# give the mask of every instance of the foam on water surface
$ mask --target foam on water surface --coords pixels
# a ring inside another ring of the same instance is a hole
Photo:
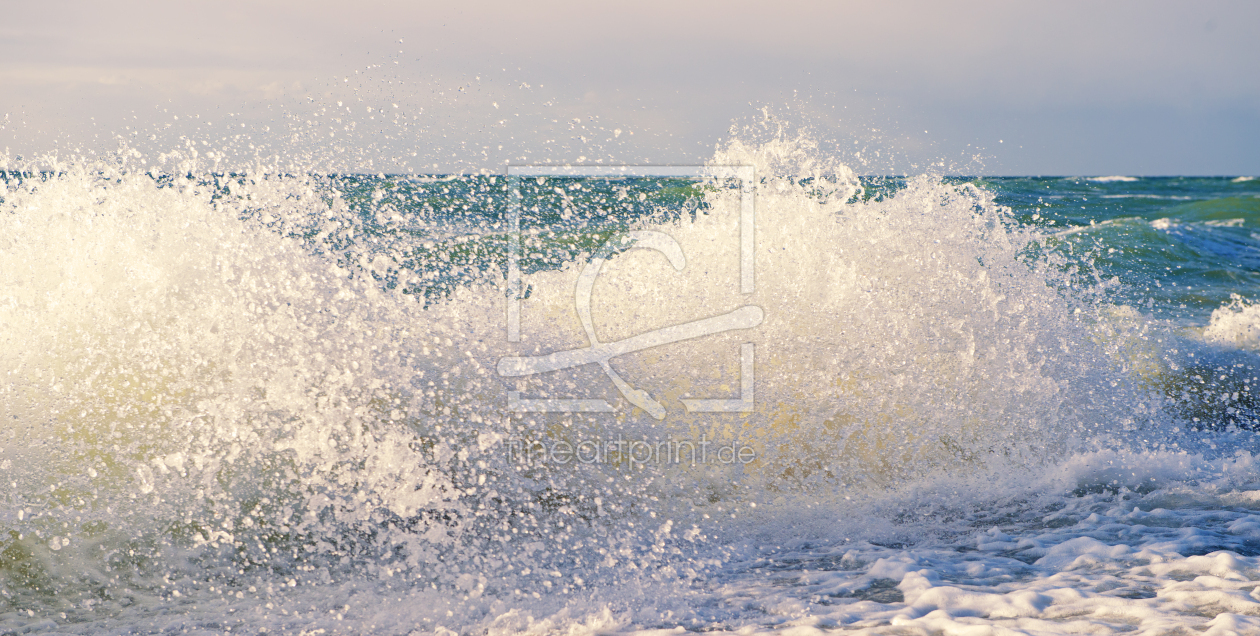
[[[561,211],[526,217],[520,344],[506,338],[507,180],[335,177],[278,172],[153,176],[129,163],[66,162],[50,172],[8,176],[0,210],[0,415],[6,423],[0,479],[10,487],[0,510],[0,619],[5,629],[83,631],[594,632],[690,629],[741,631],[834,629],[960,631],[986,624],[1023,632],[1155,630],[1177,625],[1244,634],[1255,622],[1256,491],[1249,305],[1235,300],[1196,333],[1114,301],[1122,283],[1099,275],[1066,238],[1112,230],[1087,226],[1071,233],[1020,220],[984,186],[922,176],[875,188],[802,137],[728,143],[711,162],[756,169],[756,289],[739,290],[739,191],[728,184],[523,179],[523,196]],[[519,381],[498,375],[499,360],[588,346],[574,296],[588,257],[607,239],[627,230],[667,234],[686,258],[681,270],[654,249],[614,249],[591,288],[590,312],[600,341],[613,342],[751,305],[765,312],[760,325],[617,356],[611,368],[664,406],[662,420],[632,405],[596,364]],[[617,439],[673,444],[704,441],[751,449],[749,462],[522,461],[519,449]],[[756,351],[755,406],[744,413],[689,413],[681,399],[739,395],[741,345]],[[612,414],[513,413],[511,391],[536,399],[600,399],[615,407]]]
[[[1126,176],[1120,176],[1097,176],[1088,178],[1089,181],[1101,183],[1128,182],[1132,182],[1140,180],[1136,177]]]

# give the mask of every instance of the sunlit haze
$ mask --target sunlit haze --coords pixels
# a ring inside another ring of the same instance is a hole
[[[376,2],[352,5],[328,2],[100,3],[59,1],[7,4],[0,30],[0,147],[12,155],[116,150],[119,134],[144,152],[160,153],[180,145],[179,135],[212,142],[243,130],[275,152],[293,151],[292,131],[304,129],[301,145],[331,148],[358,169],[501,172],[507,162],[689,163],[708,159],[732,129],[771,116],[851,152],[867,151],[851,163],[861,171],[911,173],[927,170],[995,174],[1252,174],[1260,172],[1260,37],[1260,5],[1248,2],[864,3],[644,2],[631,5],[567,2]],[[227,148],[237,155],[251,154],[246,145]]]

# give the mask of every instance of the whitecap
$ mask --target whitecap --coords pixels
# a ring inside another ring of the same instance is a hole
[[[1260,350],[1260,306],[1248,302],[1235,293],[1229,302],[1213,311],[1209,324],[1203,332],[1204,338],[1210,342],[1231,345],[1243,349]]]
[[[1205,225],[1212,227],[1242,227],[1246,219],[1236,218],[1232,219],[1209,220],[1204,222]]]
[[[1138,178],[1129,176],[1120,176],[1116,175],[1114,176],[1100,176],[1087,178],[1086,180],[1100,183],[1123,182],[1131,182],[1138,181]]]
[[[1123,199],[1134,198],[1160,200],[1190,200],[1192,197],[1182,196],[1169,196],[1146,194],[1111,194],[1107,195],[1102,195],[1101,198],[1108,199]]]

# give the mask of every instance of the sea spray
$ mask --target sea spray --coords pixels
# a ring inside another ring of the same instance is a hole
[[[896,504],[921,489],[997,475],[1009,486],[1128,430],[1174,428],[1178,415],[1148,400],[1160,388],[1132,370],[1133,316],[1104,306],[1098,278],[1057,251],[1041,229],[1020,222],[983,187],[923,175],[878,195],[806,138],[777,137],[755,143],[732,142],[714,155],[712,165],[754,168],[756,291],[743,295],[739,283],[739,192],[729,184],[559,179],[523,183],[540,208],[527,221],[521,343],[508,342],[506,326],[506,179],[307,174],[270,171],[149,173],[138,165],[74,161],[6,178],[0,221],[0,328],[4,430],[3,595],[10,623],[66,613],[65,621],[137,627],[172,609],[194,626],[311,626],[334,620],[350,599],[423,598],[411,616],[431,625],[509,617],[525,608],[544,616],[580,601],[656,590],[653,604],[721,572],[742,537],[814,509],[829,517]],[[656,251],[630,247],[611,254],[592,289],[591,314],[601,341],[614,341],[751,305],[765,312],[760,325],[618,356],[611,367],[667,409],[662,420],[630,405],[596,364],[519,382],[497,373],[500,359],[588,347],[575,304],[577,280],[600,245],[628,230],[666,233],[687,257],[681,271]],[[514,455],[526,444],[707,443],[734,449],[733,460],[637,461],[622,447],[594,462]],[[755,406],[742,413],[690,413],[680,400],[739,395],[742,345],[755,348]],[[510,407],[512,390],[532,398],[605,399],[613,414],[517,413]],[[304,603],[317,605],[320,617],[296,618]]]

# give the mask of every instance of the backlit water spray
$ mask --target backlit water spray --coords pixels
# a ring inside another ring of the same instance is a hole
[[[714,581],[742,581],[731,568],[783,547],[782,526],[827,545],[936,532],[955,539],[976,530],[968,519],[998,501],[1010,516],[1064,507],[1037,494],[1109,445],[1140,453],[1177,428],[1181,414],[1165,409],[1169,368],[1143,326],[1106,302],[1112,284],[1062,252],[1043,228],[1021,223],[982,186],[920,175],[891,190],[874,187],[806,139],[779,135],[756,142],[733,139],[710,164],[753,168],[755,291],[740,291],[740,189],[722,180],[328,175],[263,169],[227,174],[195,167],[158,175],[129,160],[64,160],[41,172],[10,165],[0,206],[0,482],[0,612],[5,630],[54,625],[77,631],[502,630],[766,624],[759,613],[709,608]],[[502,375],[500,360],[593,346],[574,298],[583,283],[596,337],[608,343],[754,306],[762,312],[756,325],[626,353],[608,361],[522,378]],[[509,196],[525,200],[519,343],[507,338]],[[755,350],[755,401],[741,413],[692,413],[682,400],[739,396],[744,344]],[[603,400],[608,413],[522,412],[511,405],[518,397]],[[686,261],[681,269],[662,251],[619,239],[666,235]],[[611,379],[614,374],[661,406],[657,414],[635,405]],[[614,443],[693,452],[645,459]],[[856,579],[849,590],[872,590],[902,572]],[[592,254],[607,257],[596,278],[580,281]],[[582,460],[552,450],[604,448]]]

